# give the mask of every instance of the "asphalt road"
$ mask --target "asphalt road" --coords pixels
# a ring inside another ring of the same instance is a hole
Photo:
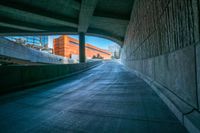
[[[129,133],[185,133],[186,129],[182,126],[168,108],[162,101],[146,83],[127,70],[121,65],[115,62],[104,62],[102,65],[82,73],[72,76],[68,78],[47,84],[9,95],[0,98],[0,133],[44,133],[66,133],[70,132],[75,133],[88,133]]]

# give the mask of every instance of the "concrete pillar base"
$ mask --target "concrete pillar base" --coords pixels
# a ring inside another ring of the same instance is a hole
[[[81,32],[80,34],[79,32],[79,61],[80,63],[84,63],[86,59],[85,54],[85,33]]]

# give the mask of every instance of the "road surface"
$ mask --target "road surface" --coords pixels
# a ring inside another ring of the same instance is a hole
[[[0,132],[3,133],[49,133],[65,133],[69,132],[76,133],[129,133],[185,133],[186,129],[182,126],[176,118],[162,101],[145,82],[127,70],[121,65],[115,62],[104,62],[102,65],[82,73],[57,81],[43,85],[31,88],[27,90],[8,95],[0,98]]]

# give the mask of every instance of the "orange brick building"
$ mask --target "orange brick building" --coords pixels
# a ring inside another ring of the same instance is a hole
[[[57,55],[63,56],[69,58],[73,58],[71,57],[77,56],[78,58],[79,52],[79,41],[76,39],[70,37],[66,35],[63,35],[58,38],[54,39],[53,44],[54,44],[54,48],[53,53]],[[87,59],[91,59],[95,56],[100,56],[104,59],[110,59],[112,54],[110,54],[112,53],[106,50],[102,49],[101,49],[90,44],[85,44],[86,56]]]

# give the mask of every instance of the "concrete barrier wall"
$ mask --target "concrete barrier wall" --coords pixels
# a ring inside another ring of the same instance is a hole
[[[175,52],[170,53],[151,58],[140,60],[128,61],[125,63],[127,67],[134,71],[137,75],[145,80],[156,92],[164,101],[175,114],[182,123],[187,127],[190,132],[194,133],[199,132],[200,124],[200,112],[199,114],[200,106],[200,49],[200,44],[195,46],[191,46],[178,50]]]
[[[131,18],[126,35],[124,44],[121,55],[121,59],[124,65],[128,66],[132,70],[150,84],[157,93],[166,103],[169,107],[190,132],[200,132],[200,50],[199,19],[199,0],[135,0],[132,13]]]
[[[101,63],[101,61],[95,61],[97,62],[92,62],[76,64],[58,65],[46,65],[26,66],[0,66],[0,94],[6,93],[19,90],[29,86],[35,85],[62,78],[67,76],[70,74],[76,73],[90,68]]]

